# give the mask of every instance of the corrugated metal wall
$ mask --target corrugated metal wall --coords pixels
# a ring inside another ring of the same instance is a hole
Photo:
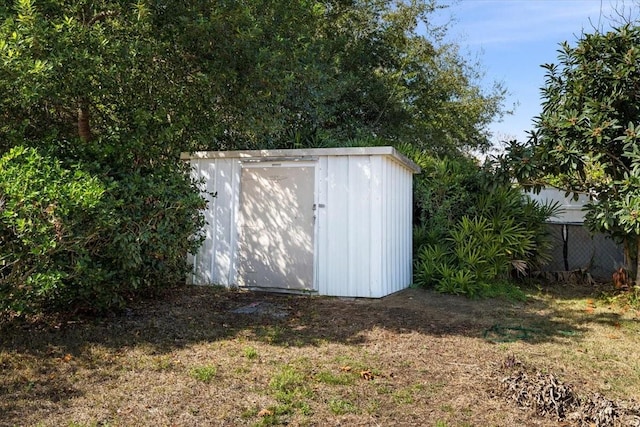
[[[202,188],[209,203],[208,208],[204,213],[207,224],[205,228],[205,240],[198,254],[191,259],[194,267],[191,283],[196,284],[215,284],[227,286],[235,284],[235,265],[237,253],[237,232],[236,221],[238,216],[239,202],[239,188],[241,165],[238,159],[195,159],[191,161],[193,168],[193,175],[195,179],[203,179]]]
[[[315,193],[316,215],[315,234],[314,289],[321,295],[356,297],[380,297],[400,290],[410,285],[412,278],[412,171],[391,156],[375,155],[329,155],[317,157],[315,174],[316,180]],[[204,179],[204,190],[218,195],[214,199],[209,196],[210,206],[205,215],[207,221],[206,240],[199,254],[192,258],[195,270],[190,282],[198,284],[236,285],[237,227],[242,160],[238,158],[215,158],[211,159],[191,159],[195,177]]]
[[[411,223],[412,201],[412,173],[403,166],[389,158],[378,156],[330,156],[319,159],[318,204],[326,206],[318,209],[317,251],[317,288],[320,294],[365,297],[380,297],[403,289],[411,283],[412,267],[412,242]]]

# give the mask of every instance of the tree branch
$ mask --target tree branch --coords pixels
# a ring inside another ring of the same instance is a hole
[[[90,27],[97,22],[101,22],[110,17],[115,16],[119,13],[113,10],[107,10],[109,11],[104,11],[97,14],[92,17],[86,24],[89,28]]]

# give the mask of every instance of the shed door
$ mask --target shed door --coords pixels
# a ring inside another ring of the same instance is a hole
[[[272,164],[244,164],[241,177],[238,271],[240,286],[309,290],[313,289],[314,245],[314,164],[310,162],[300,164],[291,162]]]

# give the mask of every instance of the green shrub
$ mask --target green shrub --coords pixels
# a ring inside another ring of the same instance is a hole
[[[112,213],[104,201],[108,187],[79,168],[66,169],[55,159],[42,155],[33,148],[15,147],[0,159],[0,310],[12,310],[20,313],[67,300],[66,296],[74,292],[72,288],[76,282],[84,283],[87,278],[99,281],[104,280],[104,271],[98,266],[93,266],[91,260],[93,254],[101,244],[100,230]]]
[[[210,364],[206,364],[208,365],[194,367],[189,370],[189,376],[199,381],[207,383],[211,381],[217,374],[217,366]]]
[[[188,271],[186,261],[187,253],[195,253],[201,242],[199,231],[204,223],[199,209],[204,208],[203,200],[183,173],[175,167],[166,165],[151,169],[138,169],[120,178],[113,190],[111,202],[118,207],[117,221],[113,222],[103,250],[99,254],[101,262],[108,266],[113,275],[112,284],[122,286],[125,292],[147,291],[183,281]]]
[[[63,153],[64,162],[56,159],[54,148],[45,153],[32,148],[16,147],[0,159],[0,311],[10,311],[18,314],[46,310],[81,310],[98,311],[123,306],[132,297],[183,281],[187,271],[186,254],[196,252],[202,238],[199,233],[204,219],[198,210],[205,207],[204,201],[182,165],[166,161],[151,165],[130,166],[95,151]]]
[[[443,269],[452,264],[450,246],[445,243],[438,244],[427,244],[421,247],[414,255],[415,259],[414,266],[414,285],[421,287],[432,287],[439,283],[443,277]]]
[[[407,147],[401,147],[424,171],[414,179],[414,284],[423,287],[432,287],[441,292],[465,295],[472,297],[494,296],[497,290],[511,288],[505,287],[514,271],[521,275],[545,262],[550,244],[544,223],[556,210],[558,206],[543,206],[533,201],[516,188],[496,175],[490,168],[480,167],[474,160],[466,158],[437,159],[424,152]]]

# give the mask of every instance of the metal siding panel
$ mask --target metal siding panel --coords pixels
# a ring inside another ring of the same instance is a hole
[[[404,238],[402,227],[402,171],[397,163],[394,162],[394,168],[396,172],[396,178],[394,182],[397,204],[395,208],[395,218],[394,222],[396,231],[396,252],[395,257],[396,261],[395,266],[395,270],[393,276],[393,292],[400,290],[402,283],[402,272],[403,268],[402,263],[402,253]]]
[[[327,156],[319,157],[316,172],[316,247],[314,263],[316,269],[315,274],[315,288],[319,294],[326,295],[328,286],[327,275],[329,270],[328,257],[328,241],[327,210]]]
[[[383,260],[383,247],[384,243],[383,234],[383,210],[385,203],[383,196],[383,183],[382,179],[384,163],[382,156],[373,156],[371,159],[371,168],[370,189],[371,193],[369,210],[370,214],[370,227],[369,268],[370,292],[372,297],[379,297],[384,296],[383,287],[383,268],[382,264]]]
[[[211,264],[213,255],[213,251],[215,242],[213,229],[214,225],[214,199],[208,194],[204,195],[208,202],[208,206],[204,213],[204,217],[206,222],[205,229],[205,240],[199,251],[196,266],[196,283],[202,285],[213,283]],[[203,160],[199,162],[199,174],[204,180],[205,191],[208,193],[213,191],[215,184],[215,180],[212,175],[214,161]]]
[[[397,236],[395,220],[397,203],[397,196],[394,185],[396,178],[395,168],[393,167],[393,163],[387,159],[388,176],[388,180],[386,184],[388,188],[388,214],[387,221],[389,229],[388,246],[388,258],[389,268],[387,271],[387,286],[385,290],[387,294],[392,293],[395,285],[396,263],[396,254]]]
[[[235,205],[234,201],[237,192],[237,188],[234,184],[234,170],[233,160],[221,159],[216,159],[214,175],[215,177],[215,192],[218,194],[214,200],[214,247],[211,267],[214,283],[226,286],[230,286],[229,278],[232,265],[232,259],[236,250],[233,244],[233,235],[236,224],[236,216],[234,213]]]
[[[238,286],[237,278],[238,238],[238,222],[240,206],[240,184],[241,170],[242,166],[240,161],[236,159],[231,159],[231,174],[230,178],[231,182],[231,200],[229,224],[229,233],[230,263],[226,278],[226,286]]]
[[[349,213],[349,281],[348,296],[371,297],[369,274],[369,266],[371,262],[368,249],[371,245],[370,224],[370,196],[371,166],[370,157],[352,156],[349,159],[348,207]]]
[[[229,212],[232,195],[230,189],[230,166],[228,161],[222,161],[218,158],[214,162],[213,178],[216,195],[213,204],[213,217],[215,222],[212,224],[213,230],[213,246],[211,264],[212,278],[215,284],[227,285],[225,272],[227,272],[229,267],[231,250],[228,235],[230,228],[230,223]]]
[[[328,160],[327,210],[328,236],[328,248],[327,295],[339,296],[344,295],[347,286],[349,261],[348,256],[348,195],[347,191],[348,175],[348,159],[344,157],[338,157],[330,156]]]
[[[325,278],[324,282],[325,286],[323,293],[326,295],[332,295],[333,285],[336,279],[335,264],[334,259],[335,255],[332,251],[333,247],[332,243],[333,231],[334,226],[332,220],[334,210],[332,189],[335,185],[335,177],[333,173],[334,167],[332,158],[328,156],[327,160],[325,176],[326,202],[325,212],[326,226],[327,227],[323,233],[326,247],[326,251],[323,274]]]
[[[235,250],[233,246],[233,236],[235,228],[234,201],[234,193],[232,172],[233,168],[232,161],[225,159],[197,160],[197,177],[204,179],[203,188],[205,192],[204,196],[208,202],[208,207],[204,212],[206,224],[204,229],[205,240],[194,260],[194,276],[193,283],[203,285],[210,284],[231,285],[228,280],[232,257]],[[216,198],[210,195],[215,192]]]
[[[346,285],[343,289],[343,296],[360,296],[357,284],[357,276],[358,270],[357,265],[358,259],[356,249],[360,240],[359,219],[357,216],[358,209],[357,190],[359,181],[359,164],[356,158],[349,156],[347,158],[347,173],[348,171],[346,194],[347,192],[347,222],[348,226],[347,231],[347,257],[348,261],[346,275]]]
[[[394,190],[395,174],[395,170],[392,163],[387,158],[388,180],[386,184],[388,188],[388,215],[387,220],[389,229],[388,248],[388,256],[389,268],[387,272],[387,286],[385,290],[387,294],[393,292],[395,279],[396,265],[396,243],[397,235],[394,221],[397,203],[397,195]]]
[[[399,288],[401,266],[401,242],[403,239],[401,228],[401,219],[400,214],[402,206],[401,199],[402,194],[399,190],[400,178],[400,169],[396,162],[391,161],[390,166],[392,169],[393,180],[389,183],[393,190],[393,213],[392,222],[394,238],[393,239],[393,272],[391,277],[391,281],[389,289],[390,293],[396,292]]]
[[[359,225],[360,232],[363,240],[361,244],[358,248],[358,252],[360,259],[358,263],[359,271],[359,282],[358,286],[361,292],[367,297],[373,297],[371,274],[371,265],[373,261],[369,255],[370,251],[369,249],[374,242],[372,239],[371,228],[372,212],[370,208],[372,195],[371,191],[372,181],[372,160],[375,156],[370,156],[366,158],[366,162],[362,170],[363,174],[361,178],[362,192],[359,198],[360,202],[359,211],[363,220]]]
[[[400,287],[406,287],[409,283],[409,272],[411,256],[410,253],[411,248],[407,243],[412,241],[408,237],[408,229],[410,232],[411,225],[408,221],[407,215],[408,197],[406,189],[408,184],[410,184],[407,179],[408,174],[403,170],[400,190],[402,195],[402,204],[401,219],[402,227],[401,231],[402,235],[402,266]]]
[[[397,192],[398,178],[398,170],[395,163],[389,160],[389,165],[391,172],[391,178],[389,184],[392,196],[391,205],[391,221],[392,235],[391,258],[392,262],[388,293],[392,293],[396,290],[397,286],[399,266],[399,240],[400,238],[398,216],[400,202],[399,201],[399,193]]]
[[[317,175],[317,201],[316,218],[317,224],[316,231],[317,235],[316,242],[316,250],[314,262],[316,266],[316,288],[319,294],[324,295],[328,295],[328,274],[330,270],[328,244],[329,240],[328,235],[329,228],[327,224],[327,207],[328,203],[327,198],[328,172],[327,174],[327,157],[320,157],[318,160]],[[324,204],[324,207],[319,206]]]
[[[385,295],[389,293],[389,282],[388,278],[389,266],[389,240],[390,236],[389,223],[390,196],[388,186],[388,182],[389,178],[388,173],[388,160],[385,158],[382,165],[381,172],[382,196],[382,233],[381,237],[382,243],[382,258],[380,261],[382,269],[381,274],[381,286],[382,294]]]

